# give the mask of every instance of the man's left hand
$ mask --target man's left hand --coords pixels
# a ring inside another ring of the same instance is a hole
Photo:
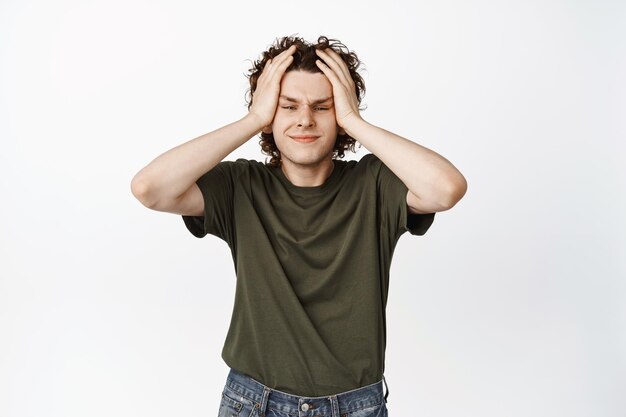
[[[316,50],[317,55],[322,59],[316,61],[316,63],[332,84],[336,117],[337,123],[340,127],[345,129],[349,121],[355,117],[360,119],[359,106],[356,94],[356,89],[355,84],[351,76],[347,65],[337,53],[329,47],[323,50]]]

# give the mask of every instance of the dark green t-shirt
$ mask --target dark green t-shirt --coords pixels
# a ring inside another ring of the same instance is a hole
[[[237,279],[234,305],[230,326],[222,352],[222,358],[228,366],[246,374],[271,388],[301,396],[325,396],[358,388],[381,381],[384,369],[386,334],[385,310],[388,292],[390,265],[394,248],[400,236],[407,231],[415,235],[423,235],[433,222],[434,214],[418,215],[408,213],[406,201],[407,186],[372,153],[357,161],[334,160],[334,169],[323,185],[312,187],[294,186],[279,168],[273,168],[254,160],[223,161],[196,181],[205,201],[205,216],[182,216],[187,228],[196,238],[211,234],[225,240],[231,249]]]

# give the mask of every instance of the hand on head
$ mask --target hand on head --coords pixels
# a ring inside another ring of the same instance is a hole
[[[340,127],[345,128],[345,124],[348,119],[355,116],[360,118],[359,107],[359,103],[356,94],[356,86],[350,74],[348,67],[339,55],[331,48],[322,49],[315,50],[317,54],[321,59],[316,61],[317,65],[327,77],[333,86],[333,94],[337,123]]]
[[[257,81],[256,89],[253,94],[252,99],[252,103],[249,112],[257,116],[264,127],[271,124],[277,107],[280,91],[280,82],[286,70],[293,61],[293,54],[296,50],[295,44],[282,52],[272,59],[268,60],[263,68],[263,70]]]

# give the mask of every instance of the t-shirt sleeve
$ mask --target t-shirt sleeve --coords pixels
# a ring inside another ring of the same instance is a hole
[[[378,197],[381,214],[387,222],[391,230],[391,236],[398,237],[407,231],[413,235],[424,235],[434,221],[435,213],[421,214],[409,213],[408,206],[406,200],[408,189],[404,183],[377,157],[373,154],[369,154],[367,157],[371,158],[371,163],[376,174]]]
[[[181,215],[184,223],[189,231],[198,238],[202,238],[208,234],[218,237],[230,244],[234,233],[233,207],[234,203],[234,188],[236,179],[243,166],[245,166],[245,160],[237,160],[237,162],[223,161],[201,176],[196,182],[203,196],[205,212],[203,216],[193,216]]]

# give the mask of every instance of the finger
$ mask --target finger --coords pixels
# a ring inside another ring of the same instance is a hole
[[[278,63],[270,69],[270,71],[268,74],[267,82],[273,85],[279,85],[287,69],[293,61],[293,56],[288,56],[284,61],[279,64]]]
[[[350,101],[350,97],[355,96],[355,91],[354,87],[346,82],[345,77],[342,73],[336,71],[329,67],[325,62],[321,60],[316,61],[317,66],[321,69],[324,74],[329,80],[332,86],[335,99],[343,95]]]
[[[288,49],[284,51],[280,54],[280,58],[276,63],[276,69],[282,71],[280,72],[284,72],[289,65],[290,65],[294,58],[293,55],[295,53],[296,49],[295,45],[291,45]]]
[[[267,69],[267,77],[270,79],[276,78],[277,71],[281,78],[283,73],[293,60],[293,54],[296,50],[295,45],[291,45],[289,48],[283,51],[274,58],[269,60],[271,63]],[[263,72],[266,72],[265,68]]]
[[[329,80],[332,86],[335,99],[341,95],[345,95],[349,102],[351,107],[356,108],[358,107],[356,92],[355,88],[351,85],[346,85],[337,74],[337,73],[333,70],[321,60],[316,61],[317,66],[321,69],[324,74]]]
[[[281,77],[285,70],[281,68],[283,67],[286,69],[293,59],[292,54],[294,52],[289,50],[293,48],[289,48],[282,52],[275,57],[268,59],[259,77],[258,82],[258,86],[264,85],[268,83],[272,84],[276,82],[277,70],[280,75],[279,82]]]
[[[291,46],[277,55],[273,58],[271,59],[272,63],[271,67],[275,68],[276,67],[281,65],[282,64],[291,57],[292,59],[292,56],[295,51],[296,50],[295,45],[291,45]]]
[[[324,61],[320,60],[315,61],[317,65],[322,71],[324,73],[331,83],[335,88],[339,85],[343,87],[345,87],[341,82],[338,77],[335,71],[332,70]]]
[[[349,97],[353,91],[353,90],[342,81],[335,71],[334,71],[327,65],[321,60],[317,60],[316,63],[317,65],[328,79],[333,87],[334,95],[336,100],[340,95],[344,94]]]
[[[269,94],[266,99],[277,100],[279,92],[281,80],[286,70],[293,61],[293,54],[296,49],[294,44],[273,58],[269,58],[258,80],[255,95],[259,97],[264,97]]]
[[[328,48],[323,50],[316,50],[319,56],[323,59],[326,64],[345,79],[346,85],[352,85],[353,81],[348,68],[344,61],[341,58],[332,48]]]
[[[267,60],[263,66],[257,82],[260,83],[262,79],[264,79],[266,74],[269,72],[270,65],[271,65],[272,60],[271,58]]]

